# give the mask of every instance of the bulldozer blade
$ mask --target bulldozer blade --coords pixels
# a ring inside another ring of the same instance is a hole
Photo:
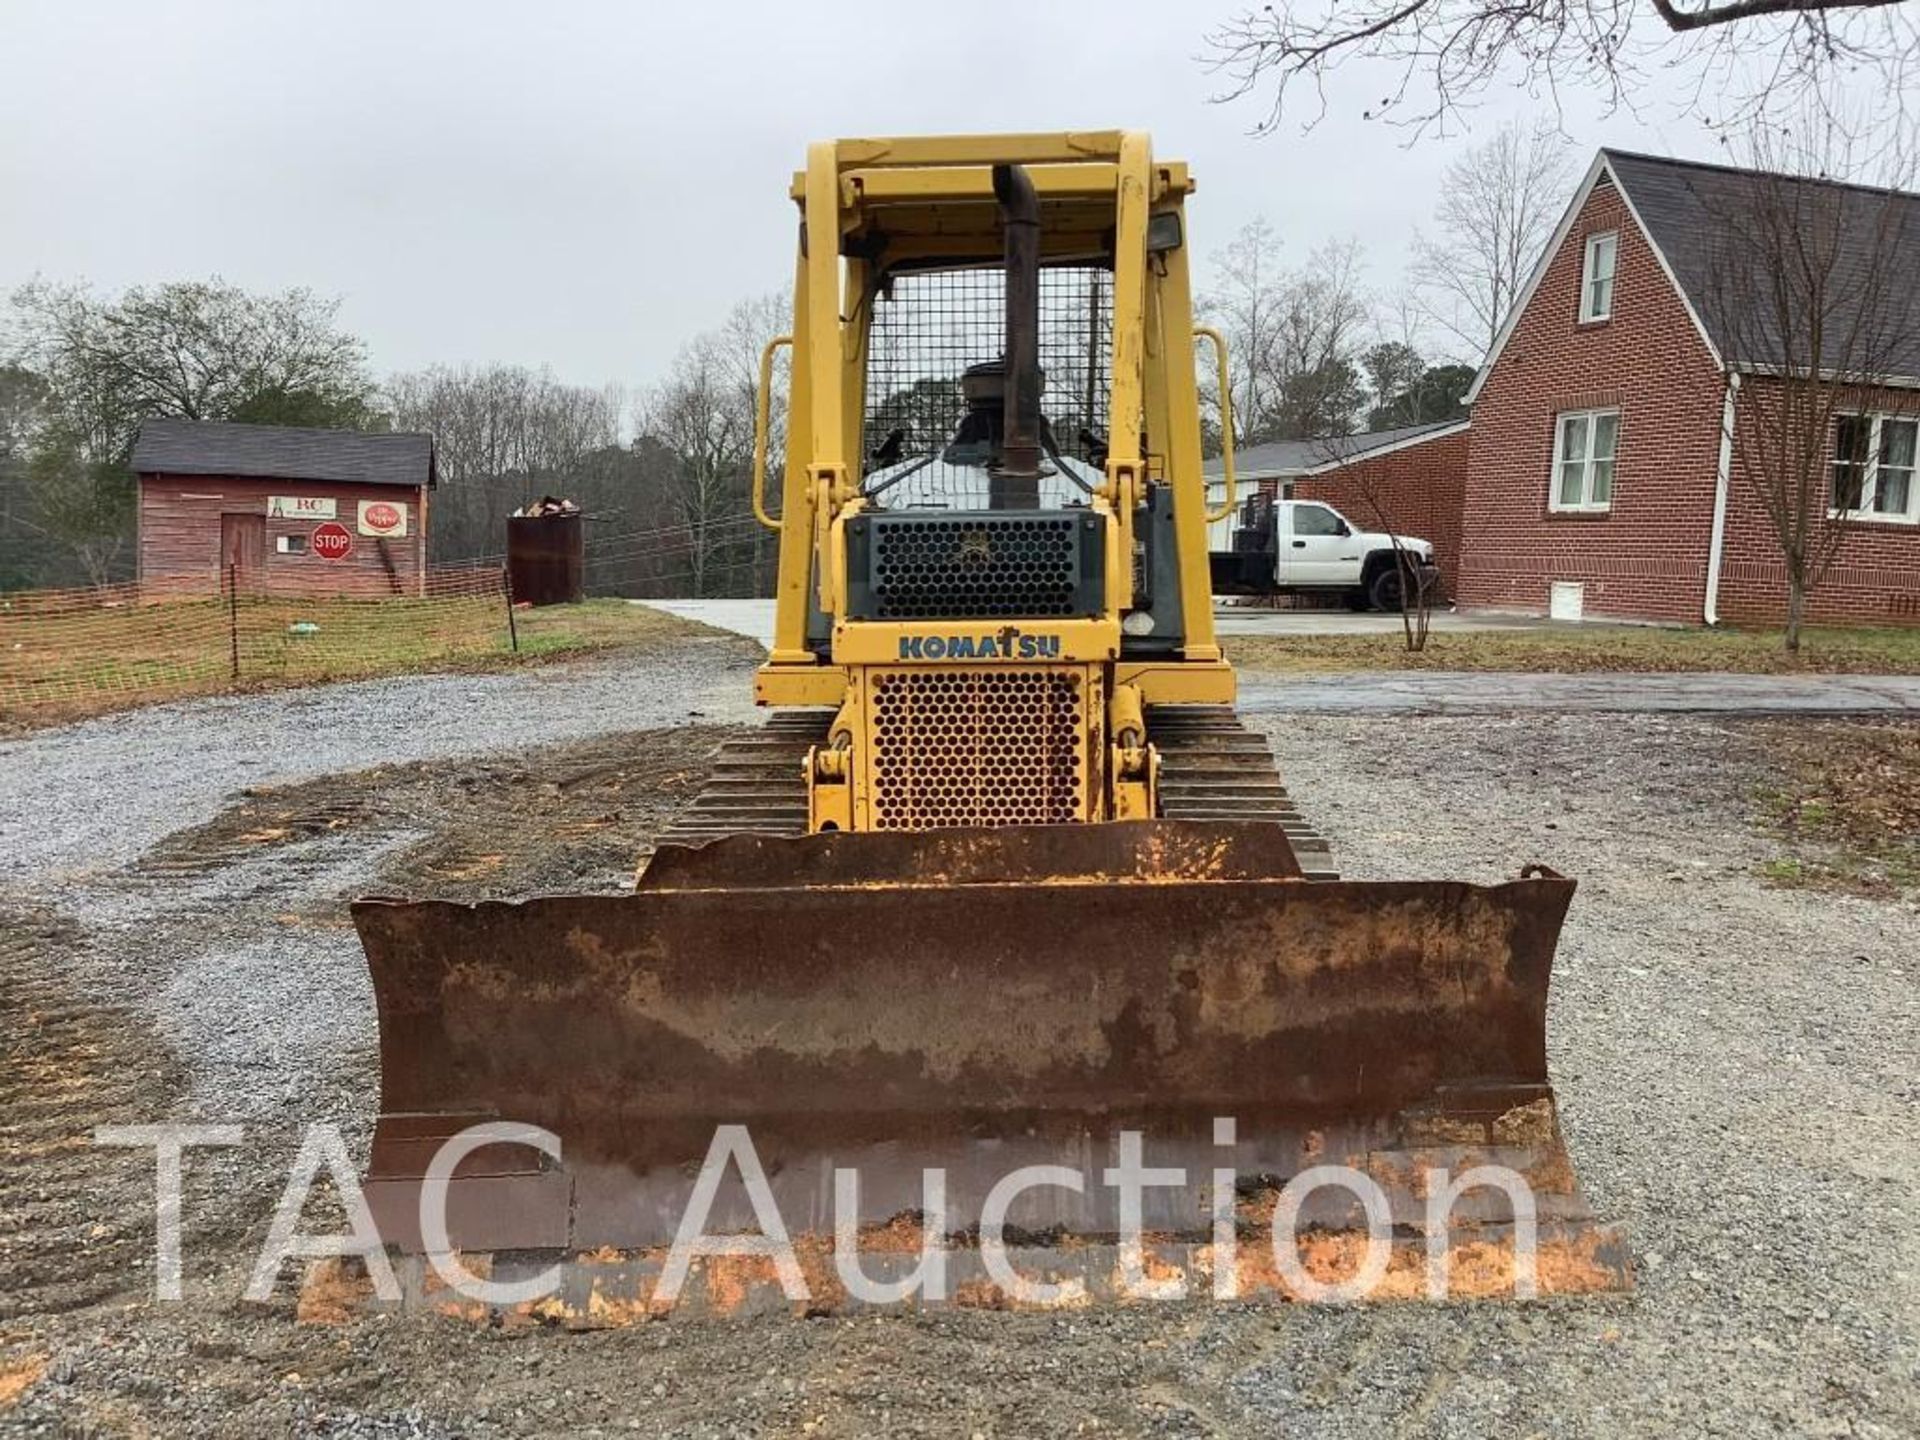
[[[636,883],[646,889],[796,888],[860,885],[930,888],[998,882],[1036,884],[1104,884],[1299,878],[1302,873],[1286,833],[1277,825],[1160,820],[1098,825],[1059,825],[945,829],[910,832],[826,832],[802,838],[744,834],[701,847],[664,845],[648,860]]]
[[[408,1296],[434,1303],[419,1211],[427,1163],[444,1139],[479,1121],[526,1122],[558,1137],[559,1158],[516,1143],[482,1147],[455,1168],[446,1206],[450,1246],[500,1274],[569,1257],[541,1313],[579,1324],[643,1316],[722,1127],[742,1127],[778,1215],[816,1283],[802,1309],[853,1304],[831,1267],[840,1169],[859,1177],[851,1231],[876,1270],[908,1258],[927,1206],[924,1171],[944,1172],[944,1225],[932,1242],[953,1252],[959,1302],[1017,1303],[981,1266],[978,1232],[997,1185],[1022,1166],[1055,1167],[1004,1210],[1015,1262],[1080,1278],[1090,1299],[1116,1293],[1125,1219],[1109,1176],[1122,1132],[1140,1132],[1146,1164],[1185,1173],[1140,1191],[1142,1225],[1162,1273],[1201,1279],[1217,1270],[1221,1222],[1252,1238],[1266,1233],[1295,1176],[1344,1165],[1386,1197],[1393,1255],[1379,1294],[1426,1293],[1426,1236],[1449,1226],[1455,1295],[1511,1287],[1520,1201],[1498,1187],[1473,1188],[1435,1216],[1432,1197],[1471,1166],[1503,1166],[1526,1182],[1538,1227],[1537,1286],[1543,1292],[1623,1288],[1629,1281],[1624,1248],[1581,1202],[1560,1133],[1547,1074],[1545,1025],[1550,963],[1574,883],[1545,871],[1509,883],[1305,881],[1274,825],[1148,821],[1080,827],[727,839],[693,850],[663,847],[630,894],[477,903],[372,899],[355,904],[381,1019],[382,1109],[364,1192],[383,1238],[401,1252]],[[683,1307],[728,1312],[799,1303],[769,1260],[709,1258]],[[1338,1273],[1366,1222],[1360,1192],[1322,1185],[1296,1211],[1299,1253]],[[706,1197],[704,1234],[753,1234],[769,1227],[736,1163]],[[1237,1293],[1299,1295],[1296,1273],[1275,1270],[1275,1247],[1247,1239]]]

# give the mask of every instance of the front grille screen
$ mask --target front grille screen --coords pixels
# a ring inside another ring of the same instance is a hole
[[[1005,271],[998,266],[937,271],[895,271],[871,294],[863,428],[867,489],[876,489],[901,467],[940,453],[953,439],[967,409],[961,379],[969,367],[1002,359],[1005,346]],[[1094,437],[1107,435],[1112,358],[1113,285],[1110,272],[1098,266],[1048,265],[1041,268],[1038,355],[1044,382],[1041,407],[1061,457],[1077,467],[1081,482],[1097,484],[1103,477],[1102,465],[1093,463],[1106,447]],[[989,509],[989,480],[984,467],[934,463],[880,493],[876,503],[890,510],[931,506],[974,511]],[[1069,481],[1042,482],[1059,503],[1085,494]]]
[[[872,683],[872,792],[875,829],[912,830],[965,826],[1068,823],[1085,818],[1083,736],[1084,677],[1080,672],[1054,669],[930,669],[875,672]]]
[[[887,518],[873,525],[869,588],[874,619],[1011,618],[1061,617],[1074,614],[1079,566],[1078,520],[1071,516],[1016,518],[1004,515],[917,519]]]

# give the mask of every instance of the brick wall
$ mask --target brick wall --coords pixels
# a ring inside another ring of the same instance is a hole
[[[1736,407],[1736,431],[1718,607],[1721,619],[1775,625],[1784,621],[1787,592],[1781,547],[1751,467],[1756,457],[1755,428],[1767,424],[1766,415],[1777,415],[1782,382],[1759,377],[1746,377]],[[1895,520],[1849,521],[1839,554],[1810,599],[1810,618],[1832,622],[1880,624],[1920,622],[1920,525]],[[1887,390],[1861,407],[1912,416],[1920,407],[1920,393]],[[1824,459],[1831,461],[1830,435]]]
[[[1401,535],[1431,541],[1442,578],[1443,593],[1451,598],[1457,591],[1470,432],[1463,430],[1431,438],[1382,456],[1360,459],[1327,474],[1303,477],[1294,482],[1293,498],[1326,501],[1364,529],[1386,528]]]
[[[423,581],[425,512],[423,487],[210,476],[149,475],[140,477],[138,521],[139,577],[144,588],[181,593],[217,593],[221,584],[222,514],[230,513],[266,517],[269,496],[330,497],[336,501],[336,521],[354,534],[351,555],[333,561],[311,553],[281,554],[276,549],[277,537],[296,533],[310,536],[321,520],[266,518],[261,574],[249,578],[249,589],[288,594],[376,594],[417,593]],[[360,500],[399,502],[409,505],[408,535],[382,540],[357,534],[356,515]]]
[[[1546,612],[1551,581],[1582,581],[1586,614],[1690,622],[1701,621],[1724,396],[1723,379],[1653,251],[1610,183],[1596,184],[1478,394],[1470,431],[1457,597],[1463,605]],[[1549,513],[1548,501],[1557,414],[1563,411],[1617,406],[1620,416],[1611,510],[1597,515]],[[1586,237],[1609,230],[1619,235],[1611,319],[1586,325],[1577,322]]]

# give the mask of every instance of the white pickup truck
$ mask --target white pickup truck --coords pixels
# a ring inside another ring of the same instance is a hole
[[[1395,563],[1395,539],[1404,564],[1426,593],[1432,594],[1438,580],[1430,541],[1363,530],[1324,502],[1303,500],[1270,500],[1256,495],[1240,507],[1232,537],[1233,550],[1210,555],[1215,594],[1256,595],[1319,591],[1340,592],[1354,609],[1400,610],[1404,588],[1401,566]]]

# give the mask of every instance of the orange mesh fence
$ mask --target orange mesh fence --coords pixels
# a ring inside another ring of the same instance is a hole
[[[33,718],[277,682],[298,683],[399,673],[508,651],[514,644],[503,571],[494,565],[430,571],[420,593],[374,597],[263,593],[240,578],[217,595],[194,597],[146,592],[138,585],[0,594],[0,717]]]

